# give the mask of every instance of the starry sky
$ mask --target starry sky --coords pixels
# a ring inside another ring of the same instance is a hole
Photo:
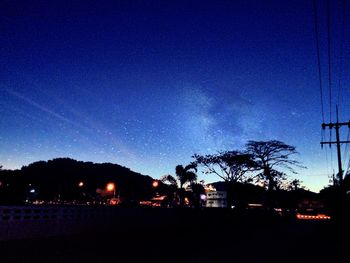
[[[302,180],[307,188],[317,191],[329,183],[329,175],[337,168],[335,147],[327,150],[320,147],[322,121],[312,1],[299,0],[285,1],[257,1],[247,0],[225,1],[88,1],[5,1],[0,2],[0,163],[6,169],[15,169],[35,161],[63,157],[70,157],[78,160],[117,163],[138,172],[157,178],[165,174],[174,174],[176,164],[189,164],[194,153],[207,154],[223,150],[241,149],[248,140],[280,140],[295,146],[300,154],[295,157],[307,167],[294,177]],[[340,119],[347,122],[349,114],[348,63],[349,57],[347,37],[349,30],[341,1],[331,1],[331,39],[332,93],[329,97],[327,58],[327,17],[326,2],[319,0],[318,5],[319,30],[325,121],[330,121],[330,97],[332,104],[332,121],[336,102],[340,108]],[[218,177],[199,175],[208,182],[217,181]],[[341,129],[342,139],[346,138],[349,130],[345,127]],[[344,166],[346,170],[348,157],[344,155]]]

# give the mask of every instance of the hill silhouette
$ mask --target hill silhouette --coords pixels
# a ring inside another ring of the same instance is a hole
[[[95,198],[104,192],[107,183],[112,182],[116,184],[116,193],[122,197],[129,200],[137,200],[151,196],[152,192],[152,177],[140,174],[118,164],[85,162],[67,158],[58,158],[48,161],[38,161],[23,167],[19,170],[6,170],[0,171],[0,176],[1,186],[0,190],[1,202],[14,203],[20,203],[31,197],[43,200],[52,200],[56,199],[67,200],[71,200]],[[83,182],[83,186],[79,187],[79,182]]]

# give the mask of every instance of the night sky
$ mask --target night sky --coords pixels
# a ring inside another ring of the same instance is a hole
[[[320,146],[322,121],[312,2],[303,0],[297,1],[130,1],[1,1],[0,8],[0,163],[7,169],[15,169],[35,161],[63,157],[70,157],[78,160],[117,163],[138,172],[158,178],[165,174],[174,174],[176,164],[189,164],[194,153],[207,154],[222,150],[241,149],[248,140],[267,140],[276,139],[295,146],[300,153],[297,157],[308,169],[301,170],[298,176],[309,189],[317,191],[328,184],[328,174],[337,169],[335,146],[327,153]],[[349,42],[342,38],[342,1],[331,1],[332,105],[339,104],[341,121],[349,121]],[[325,121],[329,121],[329,92],[328,88],[326,6],[325,1],[318,1]],[[200,175],[206,182],[217,181],[217,177]],[[345,18],[344,36],[349,36],[348,22]],[[341,129],[343,140],[348,135],[348,128]]]

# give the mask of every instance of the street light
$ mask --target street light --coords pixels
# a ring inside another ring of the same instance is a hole
[[[155,189],[156,189],[159,187],[159,181],[158,180],[154,180],[152,183],[152,187]],[[158,196],[158,194],[157,190],[155,190],[155,195]]]
[[[152,184],[153,189],[154,188],[157,188],[159,186],[159,182],[156,180],[154,180]]]
[[[109,192],[113,192],[113,196],[115,199],[115,195],[116,187],[114,183],[108,183],[106,186],[106,190]]]
[[[81,180],[78,184],[78,187],[83,187],[84,186],[84,182],[82,181]]]

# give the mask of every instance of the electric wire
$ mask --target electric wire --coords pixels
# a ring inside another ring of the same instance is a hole
[[[339,75],[338,84],[337,103],[337,105],[340,105],[340,100],[342,89],[343,88],[342,85],[343,84],[342,80],[343,74],[344,56],[344,50],[345,34],[345,30],[346,12],[346,1],[344,0],[342,0],[342,11],[341,33],[341,37],[340,56]]]
[[[348,149],[348,143],[345,143],[345,146],[343,151],[342,162],[345,165],[347,163]],[[349,141],[350,135],[350,130],[348,129],[347,137],[346,141]],[[346,174],[345,172],[344,176]]]
[[[319,82],[320,100],[321,106],[322,122],[325,123],[325,117],[323,93],[322,71],[321,69],[320,48],[319,32],[318,19],[318,15],[317,0],[313,0],[314,25],[314,29],[316,46],[317,60],[318,74]],[[331,176],[329,168],[330,168],[329,162],[328,151],[327,147],[325,147],[326,164],[327,170],[327,176]],[[322,129],[321,136],[322,143],[324,141],[325,135],[325,131],[326,130]],[[332,155],[332,151],[330,151],[331,153],[331,167],[333,170]],[[331,97],[331,89],[330,91],[330,99]],[[329,64],[329,70],[330,68],[330,62]],[[330,52],[330,47],[329,49],[329,54]],[[329,39],[328,37],[328,41],[330,42]],[[330,115],[331,117],[331,113],[330,111]],[[330,130],[330,134],[331,136],[331,132]],[[328,32],[329,33],[330,29]],[[330,108],[331,110],[331,105]]]
[[[325,123],[324,105],[323,98],[323,94],[322,75],[321,69],[320,52],[319,36],[318,21],[318,13],[317,4],[316,0],[313,0],[314,21],[315,38],[317,55],[318,74],[319,82],[320,98],[321,102],[321,106],[322,122]]]
[[[331,19],[330,4],[330,0],[327,0],[327,33],[328,47],[327,52],[328,50],[328,76],[329,96],[329,102],[330,122],[332,122],[332,71],[331,67],[332,63],[331,54]],[[330,129],[330,136],[331,134],[331,130],[333,129]]]

